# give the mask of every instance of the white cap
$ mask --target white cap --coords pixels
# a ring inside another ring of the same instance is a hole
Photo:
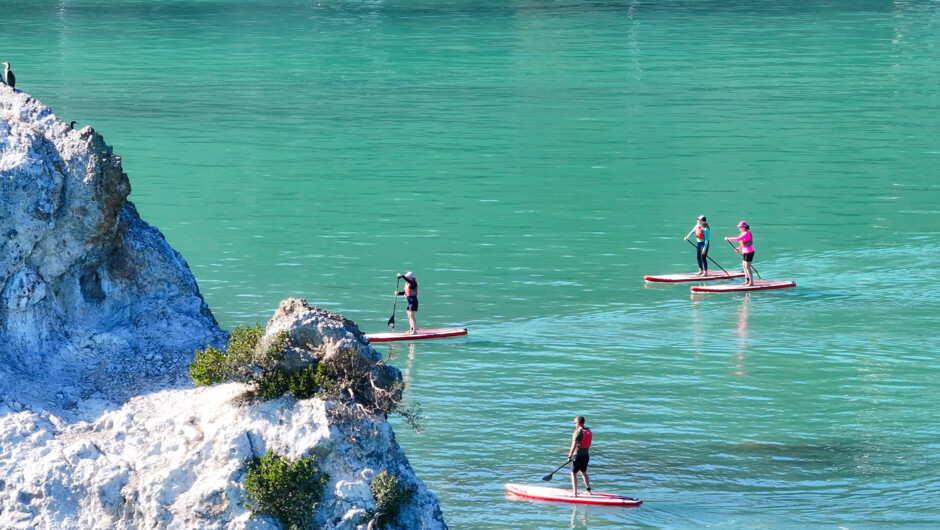
[[[405,274],[404,273],[404,277],[413,278],[414,276],[413,272],[410,271]]]

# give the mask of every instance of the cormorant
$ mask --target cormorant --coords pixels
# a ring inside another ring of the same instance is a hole
[[[1,63],[5,66],[4,75],[5,83],[11,87],[11,88],[15,88],[15,76],[11,70],[9,61]]]
[[[74,125],[78,122],[74,121],[71,121],[70,126],[69,124],[70,129],[74,129]]]

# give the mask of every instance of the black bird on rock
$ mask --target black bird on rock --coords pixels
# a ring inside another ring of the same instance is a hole
[[[72,120],[69,126],[70,129],[74,129],[74,127],[77,122]]]
[[[11,87],[11,88],[15,88],[15,76],[11,70],[9,62],[3,62],[4,67],[4,77],[5,83]]]

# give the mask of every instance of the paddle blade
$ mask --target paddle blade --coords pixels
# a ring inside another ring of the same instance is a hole
[[[395,319],[393,314],[392,316],[388,322],[388,327],[394,329],[395,325]]]
[[[552,480],[553,474],[554,473],[552,473],[542,477],[543,482],[544,481],[548,481]]]

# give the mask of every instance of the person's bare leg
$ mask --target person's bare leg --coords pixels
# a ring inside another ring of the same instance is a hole
[[[409,320],[410,328],[408,332],[410,334],[417,334],[417,329],[415,313],[414,311],[407,311],[408,318]]]
[[[591,488],[589,478],[585,471],[584,473],[582,470],[581,475],[583,480],[587,491],[590,495],[591,491]]]
[[[571,477],[572,489],[574,496],[578,496],[577,483],[577,476],[576,474],[573,470],[571,473]]]

